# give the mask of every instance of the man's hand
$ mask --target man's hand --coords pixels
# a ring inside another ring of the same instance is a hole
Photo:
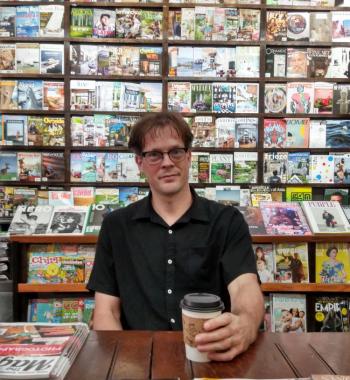
[[[208,358],[217,361],[230,361],[239,354],[245,351],[256,338],[257,333],[255,325],[247,315],[237,315],[227,312],[217,317],[207,321],[204,323],[203,327],[206,332],[198,334],[195,338],[197,349],[202,352],[208,352]]]

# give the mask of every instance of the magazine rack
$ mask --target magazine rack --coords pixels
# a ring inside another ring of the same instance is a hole
[[[26,253],[30,244],[45,244],[54,243],[77,244],[94,244],[98,241],[96,236],[71,236],[67,235],[61,236],[54,235],[36,236],[15,235],[11,237],[15,273],[14,276],[14,294],[15,316],[16,320],[25,321],[26,317],[28,300],[31,298],[51,297],[55,297],[59,294],[67,296],[68,294],[76,296],[84,294],[86,295],[88,291],[84,284],[30,284],[26,283],[27,279],[28,262]],[[252,236],[253,243],[275,243],[298,242],[308,242],[308,247],[309,259],[310,283],[266,283],[261,285],[261,288],[264,293],[280,292],[291,293],[297,292],[310,294],[317,293],[327,294],[328,293],[350,293],[350,284],[315,284],[315,262],[314,258],[315,248],[315,243],[320,242],[350,242],[350,234],[345,235],[330,236],[299,236],[295,237],[283,236]]]

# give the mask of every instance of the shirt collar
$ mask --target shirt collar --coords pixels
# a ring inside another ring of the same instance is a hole
[[[192,187],[190,187],[191,192],[193,200],[191,207],[187,211],[179,220],[178,223],[187,222],[192,219],[205,222],[209,222],[210,220],[208,213],[208,205],[206,204],[206,200],[198,196],[198,195]],[[150,219],[155,213],[152,206],[151,201],[152,195],[150,191],[148,196],[135,203],[132,218],[132,220],[145,219]]]

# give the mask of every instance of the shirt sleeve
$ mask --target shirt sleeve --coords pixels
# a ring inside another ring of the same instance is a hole
[[[109,218],[107,217],[103,220],[96,248],[96,253],[93,267],[89,281],[87,285],[87,289],[114,296],[119,297],[119,291],[114,260],[112,243],[110,237],[110,229],[112,225],[108,225]]]
[[[252,246],[252,242],[248,226],[240,212],[236,209],[234,209],[234,213],[231,219],[231,222],[228,227],[225,248],[221,261],[224,281],[227,285],[240,275],[248,273],[258,274],[257,273],[256,263]]]

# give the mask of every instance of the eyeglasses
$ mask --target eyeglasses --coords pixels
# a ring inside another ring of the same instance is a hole
[[[177,163],[182,161],[185,157],[188,150],[188,148],[174,148],[170,150],[164,152],[153,150],[155,151],[151,151],[143,152],[141,154],[142,156],[148,164],[152,165],[156,165],[160,163],[164,158],[164,154],[167,154],[172,162]]]

